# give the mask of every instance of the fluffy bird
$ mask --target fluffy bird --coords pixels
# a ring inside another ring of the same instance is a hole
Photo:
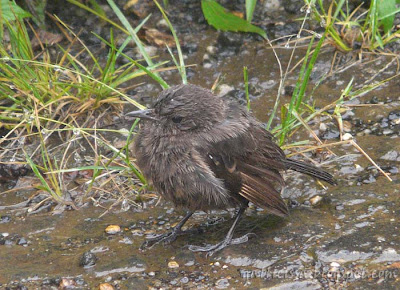
[[[160,242],[169,243],[175,240],[178,235],[182,234],[182,227],[195,211],[206,211],[217,209],[237,208],[238,210],[233,223],[225,238],[217,245],[197,246],[188,246],[191,251],[204,251],[212,254],[231,244],[236,244],[248,241],[248,235],[234,239],[233,234],[238,223],[250,202],[265,209],[272,214],[285,217],[289,212],[280,192],[285,183],[280,172],[293,170],[304,173],[333,185],[335,181],[331,174],[310,164],[287,158],[279,146],[274,142],[273,137],[251,113],[237,102],[231,99],[215,96],[210,90],[191,84],[186,84],[169,88],[160,93],[157,100],[151,109],[131,112],[126,115],[141,118],[143,122],[134,140],[137,164],[144,175],[161,195],[177,207],[187,209],[187,214],[171,231],[146,240],[142,247],[150,247]]]

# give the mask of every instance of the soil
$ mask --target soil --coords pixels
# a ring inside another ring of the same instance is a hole
[[[58,212],[55,202],[45,202],[32,212],[27,209],[47,198],[40,195],[32,202],[32,191],[21,190],[0,195],[0,289],[90,289],[109,286],[119,289],[188,289],[194,288],[215,289],[250,288],[293,289],[364,288],[400,289],[400,238],[399,234],[400,182],[398,175],[400,158],[400,103],[398,78],[394,78],[376,89],[345,103],[347,110],[342,113],[344,129],[362,149],[390,175],[392,183],[359,151],[351,143],[329,148],[334,153],[314,152],[298,157],[319,162],[338,179],[338,185],[325,188],[310,178],[289,172],[285,176],[287,187],[283,194],[290,207],[290,216],[285,219],[275,217],[260,209],[251,206],[234,236],[254,233],[247,243],[229,247],[211,257],[187,250],[190,244],[201,245],[217,243],[224,237],[231,224],[232,211],[197,212],[187,225],[189,232],[170,245],[157,245],[145,252],[138,249],[148,235],[163,233],[185,215],[166,202],[150,199],[143,202],[144,207],[128,206],[123,202],[107,210],[116,200],[111,198],[99,204],[90,202],[82,204],[78,211],[69,206]],[[188,66],[188,81],[209,88],[220,76],[221,92],[244,101],[243,65],[249,68],[251,108],[258,119],[266,123],[275,102],[280,80],[279,65],[270,46],[258,35],[217,31],[207,24],[201,12],[200,1],[169,1],[168,14],[181,41]],[[338,99],[352,79],[354,91],[397,74],[397,64],[390,55],[363,55],[360,61],[357,52],[342,54],[331,45],[326,45],[317,60],[307,92],[310,105],[320,108]],[[91,31],[107,38],[110,27],[96,17],[64,2],[53,5],[49,3],[48,10],[73,27],[74,31],[82,30],[80,36],[89,47],[106,58],[106,50]],[[296,6],[287,7],[278,1],[260,1],[253,21],[265,30],[272,39],[297,33],[301,24],[294,19],[300,15],[291,14]],[[167,34],[168,30],[155,6],[147,0],[123,12],[136,26],[148,13],[153,14],[145,27]],[[341,140],[337,121],[328,114],[312,120],[309,125],[324,143],[332,143]],[[161,89],[159,85],[145,77],[135,80],[137,86],[127,92],[142,103],[150,103]],[[286,70],[294,45],[286,45],[286,38],[274,43],[281,65]],[[290,102],[289,92],[297,80],[300,67],[287,75],[282,103]],[[146,43],[160,60],[169,59],[167,50],[152,43]],[[181,79],[175,70],[161,73],[169,84],[179,84]],[[287,143],[312,139],[305,129],[299,129]],[[221,1],[224,6],[232,10],[243,11],[244,1]],[[305,43],[295,48],[293,64],[301,60],[307,49]],[[130,128],[131,122],[122,118],[114,124],[115,128]],[[13,189],[15,182],[0,183],[0,192]],[[138,53],[134,47],[128,47],[126,54],[136,57]],[[117,21],[111,10],[103,3],[107,16]],[[33,183],[34,177],[20,177],[19,182]],[[115,134],[103,134],[104,139],[114,140]],[[309,21],[307,28],[319,31],[316,25]],[[83,192],[73,192],[73,198]],[[273,126],[280,122],[278,115]],[[119,1],[120,7],[127,1]]]

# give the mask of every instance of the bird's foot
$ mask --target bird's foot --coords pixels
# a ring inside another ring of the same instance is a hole
[[[153,237],[147,238],[140,247],[141,250],[148,249],[152,248],[153,246],[162,242],[165,244],[169,244],[176,240],[178,236],[183,234],[184,232],[180,230],[173,229],[173,230],[157,236]]]
[[[189,233],[199,233],[199,229],[193,229],[191,228],[184,231],[179,229],[173,228],[172,230],[163,234],[147,238],[146,237],[146,241],[144,241],[140,247],[140,250],[143,250],[152,248],[153,246],[162,242],[164,244],[169,244],[175,241],[178,236],[183,235]]]
[[[189,250],[195,252],[207,252],[207,256],[211,256],[215,253],[221,250],[230,245],[239,244],[247,242],[249,237],[253,233],[249,233],[239,238],[231,239],[233,238],[225,238],[224,240],[217,244],[213,245],[209,245],[204,247],[192,245],[189,246]]]

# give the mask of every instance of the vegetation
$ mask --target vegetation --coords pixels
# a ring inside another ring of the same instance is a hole
[[[388,44],[398,39],[400,30],[394,31],[393,23],[395,14],[400,12],[396,7],[397,0],[387,0],[383,1],[371,0],[369,9],[363,12],[361,10],[361,4],[355,10],[349,11],[349,0],[332,1],[327,11],[322,0],[305,0],[307,7],[311,8],[313,18],[325,27],[330,40],[340,49],[344,51],[350,51],[356,48],[354,44],[359,42],[362,48],[372,51],[378,48],[382,49]],[[335,14],[332,13],[335,8]]]
[[[72,191],[65,179],[78,172],[85,172],[84,197],[94,199],[93,191],[99,193],[98,198],[116,190],[119,194],[116,202],[128,200],[140,201],[143,195],[137,195],[132,199],[127,193],[133,189],[139,191],[147,187],[146,181],[129,157],[129,148],[138,120],[127,130],[106,129],[122,112],[123,106],[129,103],[140,109],[145,108],[126,94],[137,82],[137,78],[148,75],[164,89],[169,86],[160,75],[161,70],[177,69],[184,84],[187,78],[183,55],[177,34],[162,7],[155,2],[167,23],[175,41],[177,56],[168,48],[174,67],[167,67],[167,62],[159,62],[148,54],[138,34],[150,17],[145,18],[136,28],[132,26],[113,0],[106,0],[121,24],[115,23],[108,18],[94,0],[90,1],[90,7],[75,0],[67,1],[94,14],[112,25],[108,40],[96,35],[108,49],[106,62],[89,49],[67,24],[55,18],[61,30],[70,42],[67,47],[57,47],[61,54],[55,57],[40,40],[38,33],[29,23],[22,20],[33,16],[12,2],[0,0],[0,41],[0,126],[8,131],[0,141],[6,149],[0,157],[22,155],[41,183],[32,186],[49,193],[56,201],[65,202],[65,193]],[[352,82],[335,102],[321,109],[316,109],[307,102],[306,89],[317,58],[323,46],[332,43],[339,49],[346,52],[356,49],[355,42],[359,43],[362,49],[377,51],[399,38],[399,31],[393,31],[394,16],[398,11],[395,1],[371,1],[370,9],[362,13],[360,7],[350,11],[346,0],[332,1],[329,7],[325,7],[322,0],[306,0],[306,16],[303,22],[313,19],[324,26],[325,32],[321,35],[314,33],[310,39],[307,51],[302,62],[297,82],[291,100],[283,105],[280,98],[291,61],[285,73],[281,70],[281,83],[275,105],[267,126],[277,137],[281,145],[295,146],[301,143],[287,144],[287,138],[301,126],[311,131],[307,125],[310,120],[321,114],[328,114],[327,109],[335,109],[330,115],[341,122],[341,107],[344,101],[354,98],[381,85],[385,81],[353,91]],[[246,20],[229,12],[213,0],[201,0],[201,6],[208,23],[218,29],[225,30],[257,33],[267,39],[266,32],[251,23],[257,1],[246,1]],[[126,136],[127,143],[119,147],[103,137],[102,132]],[[143,58],[138,60],[133,59],[124,53],[130,41],[135,43]],[[244,68],[244,82],[248,109],[250,105],[247,68]],[[119,46],[114,36],[115,29],[124,32],[127,38]],[[84,151],[79,144],[83,144],[91,151],[84,163],[78,153]],[[35,54],[29,30],[39,44],[41,51]],[[37,147],[28,149],[24,146],[27,141],[36,140]],[[271,129],[280,108],[281,124]],[[81,62],[82,55],[90,57],[90,62]],[[301,30],[293,48],[301,41]],[[126,175],[135,176],[134,182],[127,180]],[[73,159],[80,165],[69,166]],[[350,31],[356,31],[351,38],[347,38]],[[119,59],[124,59],[125,64],[119,65]],[[4,42],[5,32],[10,40]],[[9,164],[18,163],[11,158]],[[19,142],[22,147],[14,147]]]

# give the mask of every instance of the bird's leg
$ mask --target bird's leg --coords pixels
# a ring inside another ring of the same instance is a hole
[[[164,242],[165,244],[172,243],[177,237],[178,236],[182,234],[183,232],[181,229],[183,226],[187,221],[193,214],[193,212],[192,211],[188,211],[184,218],[174,227],[173,227],[171,231],[165,233],[151,238],[149,238],[141,245],[140,249],[150,248],[157,244],[161,242]]]
[[[210,256],[212,255],[216,252],[230,245],[243,243],[248,241],[248,238],[249,234],[247,234],[239,238],[233,239],[233,235],[236,227],[247,207],[248,206],[244,207],[241,207],[238,211],[235,217],[235,219],[231,227],[223,241],[215,245],[211,245],[203,247],[191,245],[189,246],[189,250],[193,251],[194,252],[208,252],[208,254],[206,254]]]

